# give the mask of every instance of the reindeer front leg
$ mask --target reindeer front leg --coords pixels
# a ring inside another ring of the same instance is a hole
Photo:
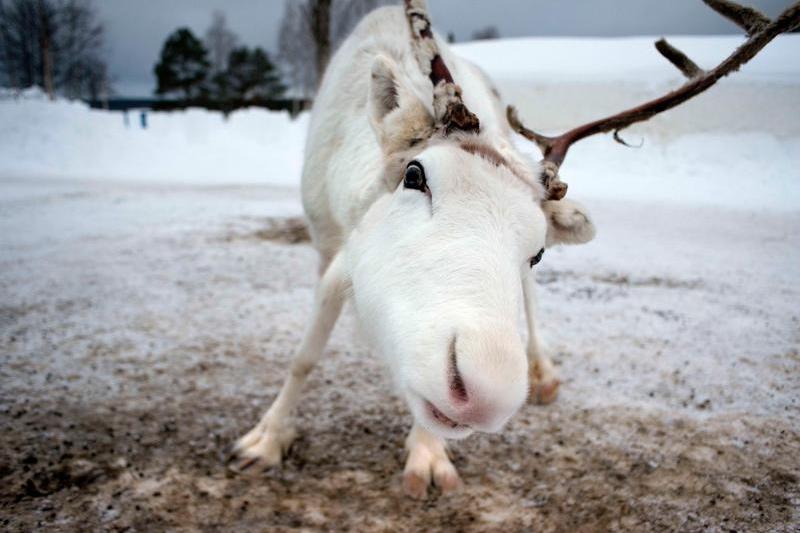
[[[228,459],[234,469],[242,471],[256,464],[267,467],[277,465],[293,440],[296,433],[289,421],[290,414],[299,400],[302,387],[308,375],[319,359],[341,310],[345,296],[347,282],[343,267],[343,258],[338,254],[321,276],[316,292],[314,307],[310,321],[302,341],[293,358],[288,376],[279,394],[269,409],[254,428],[238,440],[233,447]]]
[[[536,285],[533,272],[523,274],[523,288],[526,317],[529,334],[527,352],[529,364],[529,401],[539,404],[549,404],[557,398],[560,381],[551,359],[544,352],[537,334],[538,326],[537,322]]]
[[[413,498],[422,499],[427,495],[427,490],[432,481],[445,493],[452,491],[459,487],[461,483],[459,476],[447,454],[445,439],[429,432],[415,422],[406,440],[406,449],[408,453],[403,475],[403,487],[405,494]]]

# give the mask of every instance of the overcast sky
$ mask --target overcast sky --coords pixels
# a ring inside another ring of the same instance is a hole
[[[440,33],[454,32],[458,41],[467,40],[474,30],[489,25],[497,26],[502,37],[516,37],[537,35],[582,36],[615,36],[740,33],[739,29],[709,9],[699,0],[428,0],[434,25]],[[106,26],[110,67],[117,93],[126,96],[151,96],[156,83],[152,71],[166,36],[179,26],[189,26],[199,37],[204,34],[214,10],[221,10],[227,15],[228,25],[239,37],[241,43],[251,46],[259,45],[273,53],[276,49],[277,35],[285,0],[101,0],[95,3]],[[771,17],[790,4],[792,0],[742,0],[747,4],[757,7]]]

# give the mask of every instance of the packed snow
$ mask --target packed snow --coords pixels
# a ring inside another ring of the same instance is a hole
[[[297,186],[302,165],[302,153],[308,115],[293,120],[285,113],[256,110],[239,111],[226,118],[220,113],[197,109],[167,113],[133,110],[126,113],[90,109],[83,103],[61,101],[50,103],[39,90],[33,89],[18,96],[5,92],[0,100],[0,176],[17,178],[162,183],[174,183],[211,185],[236,183],[249,184],[269,183],[273,185]],[[142,127],[142,113],[145,117],[146,127]]]
[[[145,130],[138,115],[89,110],[84,104],[45,100],[37,91],[0,97],[0,411],[4,422],[0,451],[10,528],[31,529],[41,520],[68,528],[268,527],[416,530],[440,527],[512,530],[633,529],[790,529],[800,521],[797,469],[800,446],[800,58],[800,35],[779,38],[745,70],[681,108],[623,134],[636,148],[624,148],[605,135],[573,147],[561,176],[594,216],[599,236],[589,245],[548,250],[537,272],[544,333],[563,380],[560,398],[550,407],[525,406],[501,435],[471,437],[452,446],[456,464],[466,483],[460,494],[422,506],[402,500],[398,486],[408,414],[391,391],[382,367],[359,336],[352,313],[344,314],[319,369],[312,374],[298,419],[301,438],[284,466],[253,480],[227,477],[218,461],[219,450],[252,425],[280,387],[290,355],[300,339],[310,307],[316,273],[315,254],[307,243],[291,244],[263,228],[301,213],[298,188],[307,118],[252,109],[223,116],[205,111],[148,114]],[[484,68],[532,127],[554,132],[646,99],[682,82],[644,38],[627,39],[526,39],[458,45],[457,50]],[[707,67],[740,42],[728,36],[671,39]],[[53,468],[70,456],[94,466],[92,478]]]

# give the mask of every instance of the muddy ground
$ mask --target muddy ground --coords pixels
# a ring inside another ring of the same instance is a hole
[[[381,364],[360,338],[351,309],[346,310],[320,365],[312,375],[296,419],[300,434],[282,467],[245,477],[228,473],[219,458],[224,447],[252,426],[277,392],[309,310],[316,268],[314,254],[296,225],[280,223],[295,193],[259,189],[175,190],[67,185],[40,187],[5,182],[0,215],[3,249],[0,282],[0,528],[7,531],[56,530],[156,531],[160,530],[555,531],[791,531],[800,526],[800,322],[798,318],[798,216],[691,211],[659,219],[649,207],[598,205],[598,226],[607,233],[589,248],[549,252],[539,273],[544,321],[564,382],[560,399],[549,407],[525,406],[501,434],[472,436],[451,446],[464,486],[458,493],[441,497],[435,490],[422,502],[403,497],[400,482],[409,413],[392,391]],[[704,232],[687,230],[710,220]],[[653,256],[666,243],[670,253]]]

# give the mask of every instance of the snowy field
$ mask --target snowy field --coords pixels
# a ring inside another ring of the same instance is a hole
[[[301,435],[283,466],[248,479],[228,474],[218,459],[221,449],[250,427],[276,394],[309,312],[316,270],[315,254],[288,219],[301,215],[297,189],[307,115],[293,121],[283,114],[254,111],[235,113],[227,120],[206,111],[150,115],[144,131],[137,116],[89,110],[79,104],[45,102],[35,94],[0,99],[0,497],[3,530],[60,529],[278,529],[570,531],[574,530],[789,531],[800,523],[800,157],[800,36],[780,38],[740,73],[683,107],[624,134],[638,149],[625,148],[603,136],[576,146],[562,172],[572,195],[593,212],[599,237],[587,246],[549,250],[537,273],[546,338],[564,381],[559,399],[549,407],[525,406],[503,432],[453,443],[453,457],[465,484],[459,493],[418,502],[401,497],[402,447],[410,416],[357,332],[352,314],[345,311],[320,366],[312,375],[297,420]],[[681,81],[646,39],[530,39],[461,45],[458,51],[483,66],[531,126],[553,132],[653,96]],[[673,42],[708,66],[737,44],[736,38],[673,38]]]

